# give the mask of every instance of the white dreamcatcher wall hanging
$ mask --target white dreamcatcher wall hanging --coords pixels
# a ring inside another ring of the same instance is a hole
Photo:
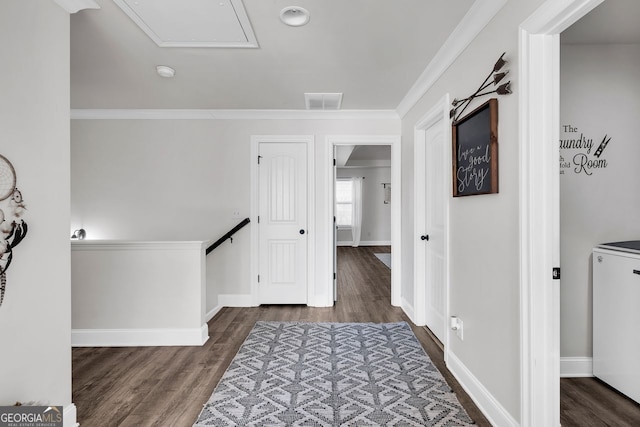
[[[23,240],[27,233],[27,225],[22,218],[25,208],[21,192],[16,188],[17,180],[15,170],[9,160],[0,154],[0,307],[3,303],[6,287],[6,272],[13,258],[13,249]]]

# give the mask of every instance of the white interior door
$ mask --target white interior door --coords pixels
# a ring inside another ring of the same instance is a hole
[[[446,207],[445,179],[447,171],[445,167],[450,166],[445,161],[445,139],[443,121],[439,119],[425,130],[425,158],[423,159],[425,167],[425,190],[424,233],[420,238],[425,247],[424,291],[425,324],[443,344],[446,328],[446,314],[445,299],[447,282],[446,271]]]
[[[258,298],[260,304],[307,304],[307,166],[307,153],[306,143],[291,142],[283,143],[261,142],[259,146],[259,222],[258,226],[259,240],[259,269]]]

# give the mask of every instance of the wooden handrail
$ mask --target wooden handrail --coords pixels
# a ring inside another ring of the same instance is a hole
[[[225,241],[230,238],[239,230],[249,223],[250,223],[250,218],[246,218],[227,233],[211,245],[206,249],[206,255],[207,255],[219,246]]]

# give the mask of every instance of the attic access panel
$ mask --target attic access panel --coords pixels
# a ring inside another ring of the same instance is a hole
[[[113,0],[159,47],[240,47],[257,48],[258,44],[241,0]]]

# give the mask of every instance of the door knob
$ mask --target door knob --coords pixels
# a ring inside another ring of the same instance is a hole
[[[429,239],[429,236],[427,235],[421,235],[421,240],[426,241],[430,240]]]
[[[305,230],[304,229],[300,229],[299,232],[301,235],[305,234]]]

